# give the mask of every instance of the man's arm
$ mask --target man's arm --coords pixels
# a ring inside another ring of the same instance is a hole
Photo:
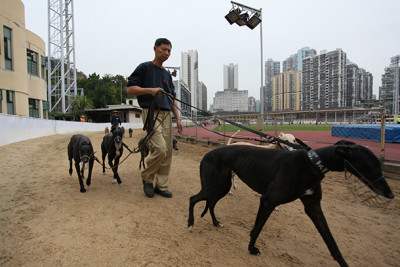
[[[130,95],[134,95],[136,96],[150,94],[154,96],[158,96],[164,90],[161,88],[143,88],[139,86],[133,85],[134,86],[127,87],[127,93]]]

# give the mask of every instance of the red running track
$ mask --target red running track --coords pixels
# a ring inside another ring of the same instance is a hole
[[[376,155],[380,158],[380,142],[346,138],[332,136],[330,131],[285,131],[285,133],[289,133],[294,135],[297,138],[301,140],[309,146],[314,149],[326,146],[332,145],[338,141],[343,140],[348,140],[364,146],[368,148]],[[209,125],[205,127],[206,129],[199,127],[187,128],[183,130],[183,135],[192,136],[196,136],[196,128],[197,130],[197,138],[208,138],[211,140],[217,140],[221,141],[224,140],[224,137],[213,132],[210,131],[218,125]],[[400,143],[385,143],[385,160],[391,160],[400,161]],[[258,137],[258,135],[248,132],[243,131],[239,133],[234,137],[246,137],[251,138]],[[267,131],[263,133],[274,136],[274,132]],[[226,136],[230,136],[234,134],[234,132],[226,132]],[[234,138],[234,140],[239,141],[245,141],[243,140]],[[226,137],[226,141],[230,138]],[[252,142],[251,140],[246,142]]]

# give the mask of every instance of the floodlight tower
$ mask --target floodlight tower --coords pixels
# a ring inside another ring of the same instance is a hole
[[[232,7],[229,13],[225,17],[227,21],[231,24],[235,23],[239,26],[247,26],[252,30],[257,27],[258,24],[260,24],[260,35],[261,69],[261,77],[260,100],[260,113],[262,122],[263,122],[264,106],[264,98],[263,75],[263,47],[262,24],[262,9],[257,9],[232,1],[231,0]]]
[[[48,91],[49,111],[64,113],[68,113],[72,102],[71,97],[76,96],[77,92],[75,60],[74,16],[73,13],[73,0],[48,0]]]

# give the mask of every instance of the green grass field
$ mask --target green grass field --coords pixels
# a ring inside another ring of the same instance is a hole
[[[295,125],[278,125],[277,127],[277,131],[331,131],[332,127],[332,125],[326,125],[304,124],[297,124]],[[236,126],[228,124],[225,124],[225,131],[228,132],[235,132],[240,129],[241,131],[245,131],[245,130]],[[264,125],[264,131],[274,131],[275,129],[273,125]],[[224,126],[218,126],[213,129],[213,131],[218,132],[223,132],[224,130]],[[243,125],[243,126],[258,131],[257,126],[253,124],[252,125],[244,124]]]

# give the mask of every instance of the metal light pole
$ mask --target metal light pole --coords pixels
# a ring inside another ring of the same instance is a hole
[[[260,23],[260,43],[261,65],[261,81],[260,86],[261,84],[260,91],[260,111],[261,121],[263,124],[264,104],[264,99],[263,76],[263,47],[262,24],[262,9],[257,9],[235,2],[231,1],[232,5],[232,9],[225,17],[228,21],[231,24],[235,23],[240,26],[244,26],[244,25],[248,26],[252,30]],[[248,11],[251,15],[249,17]]]

